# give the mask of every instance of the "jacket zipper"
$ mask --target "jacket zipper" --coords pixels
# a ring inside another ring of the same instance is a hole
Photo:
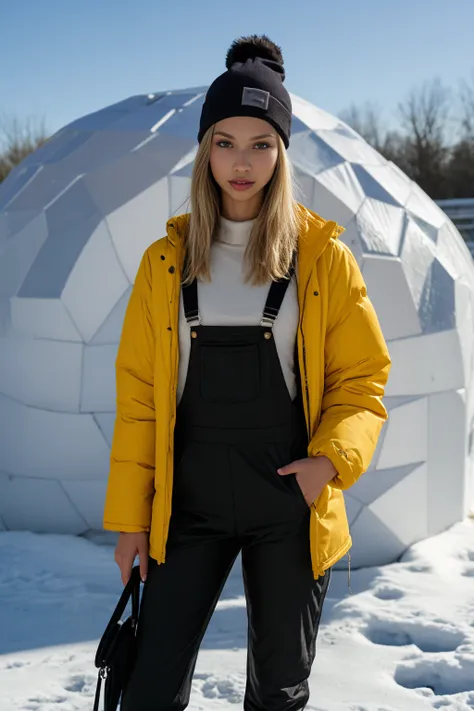
[[[301,328],[301,332],[303,348],[303,358],[304,372],[305,388],[305,392],[307,411],[307,426],[308,440],[310,436],[310,421],[311,423],[310,412],[309,389],[307,374],[306,349],[304,335],[302,327]]]
[[[308,441],[310,441],[311,435],[311,418],[310,407],[309,388],[307,372],[306,347],[303,326],[303,318],[305,309],[306,299],[311,278],[311,274],[306,285],[300,316],[300,329],[302,344],[302,348],[304,376],[304,391],[306,402],[307,421],[306,422]],[[312,508],[316,517],[319,518],[315,503],[312,503]]]
[[[300,328],[303,350],[303,363],[304,371],[305,391],[307,410],[307,425],[308,439],[311,435],[310,428],[311,419],[310,414],[310,408],[309,387],[307,373],[306,348],[303,327],[303,316],[305,308],[307,294],[311,277],[311,274],[307,283],[303,300],[300,322]],[[349,552],[348,554],[348,587],[351,595],[352,593],[350,582],[351,582],[351,557]],[[317,518],[319,517],[315,504],[313,504],[314,512]]]
[[[306,299],[311,278],[311,274],[310,273],[305,289],[300,318],[300,331],[302,340],[303,352],[304,383],[305,389],[306,408],[307,414],[307,423],[306,421],[308,438],[309,439],[311,435],[310,424],[311,426],[310,408],[309,389],[307,373],[306,348],[303,326],[303,320],[305,309]]]
[[[305,388],[307,404],[308,420],[308,424],[310,421],[310,413],[309,406],[310,402],[309,397],[309,389],[307,376],[306,355],[306,351],[303,330],[301,326],[301,332],[303,347],[303,359],[305,374]],[[348,588],[352,596],[351,581],[351,556],[348,552]],[[313,504],[315,515],[319,518],[316,508],[316,504]],[[308,425],[307,423],[308,437],[310,437],[309,423]],[[349,533],[350,531],[350,525],[349,527]]]
[[[176,377],[175,359],[172,359],[173,351],[173,342],[174,334],[172,331],[170,341],[170,363],[173,375],[170,382],[175,383]],[[168,471],[165,478],[164,506],[163,517],[163,528],[164,529],[167,516],[166,515],[167,499]],[[163,529],[162,536],[161,559],[164,564],[166,556],[165,554],[167,538]],[[174,309],[174,300],[175,294],[176,280],[174,277],[171,288],[171,294],[168,307]],[[176,399],[176,392],[171,385],[170,408],[170,413],[171,413],[175,404],[173,406],[173,395]],[[171,433],[168,434],[168,458],[171,445]],[[179,272],[176,265],[174,265],[177,273]],[[169,426],[171,430],[171,421]]]

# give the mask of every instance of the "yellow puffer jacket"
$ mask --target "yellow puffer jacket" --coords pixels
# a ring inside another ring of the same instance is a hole
[[[304,225],[299,238],[298,275],[298,294],[300,317],[297,340],[306,419],[311,437],[308,456],[325,455],[332,461],[338,473],[311,507],[310,541],[313,571],[315,579],[348,552],[352,544],[342,490],[349,488],[368,467],[387,413],[381,402],[390,367],[390,357],[360,270],[349,248],[336,239],[344,230],[334,222],[328,222],[300,205],[304,218]],[[178,323],[181,270],[183,255],[181,238],[190,215],[186,214],[168,220],[166,237],[151,244],[143,255],[126,312],[116,363],[117,410],[111,453],[111,465],[106,495],[103,525],[105,529],[126,532],[149,531],[150,556],[164,564],[171,509],[173,478],[173,447],[178,369]]]

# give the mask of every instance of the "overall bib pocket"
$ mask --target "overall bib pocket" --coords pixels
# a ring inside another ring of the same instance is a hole
[[[259,353],[257,344],[252,343],[241,345],[202,345],[200,366],[201,374],[200,382],[201,386],[201,396],[205,401],[215,403],[238,403],[249,402],[258,398],[260,390],[260,372]]]

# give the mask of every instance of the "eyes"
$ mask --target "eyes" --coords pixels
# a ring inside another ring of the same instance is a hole
[[[254,147],[258,147],[257,150],[264,150],[272,147],[269,143],[265,142],[259,142],[255,144],[254,143]],[[229,141],[223,139],[216,142],[216,146],[223,148],[225,148],[232,145]],[[221,145],[224,144],[226,145]]]

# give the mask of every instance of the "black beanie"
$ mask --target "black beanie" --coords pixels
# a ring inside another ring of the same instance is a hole
[[[287,149],[291,133],[292,107],[289,94],[283,85],[285,77],[281,49],[265,36],[252,35],[234,41],[227,54],[226,61],[227,71],[217,77],[208,89],[202,110],[198,138],[199,144],[206,131],[214,124],[223,119],[236,116],[251,116],[265,120],[273,126],[282,138]]]

